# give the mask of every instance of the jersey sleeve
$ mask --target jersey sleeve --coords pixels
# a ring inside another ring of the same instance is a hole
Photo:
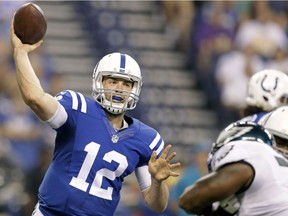
[[[148,170],[148,166],[146,165],[147,166],[142,166],[135,169],[135,174],[138,182],[139,188],[140,186],[140,191],[142,192],[149,188],[151,184],[151,178],[150,174]]]
[[[47,124],[54,129],[58,129],[59,128],[63,125],[64,125],[67,120],[68,116],[67,113],[62,105],[61,106],[60,102],[58,108],[55,113],[51,118],[46,121]]]
[[[145,144],[145,152],[142,152],[141,158],[137,167],[148,165],[148,163],[153,152],[155,150],[157,155],[156,158],[159,158],[163,151],[165,143],[161,136],[156,130],[150,129],[149,132],[147,130],[146,132],[141,134],[141,139]]]
[[[65,90],[57,94],[55,97],[65,110],[67,114],[67,119],[66,123],[70,125],[71,126],[75,126],[76,124],[77,115],[78,111],[85,112],[87,111],[87,103],[84,96],[80,93],[69,90]]]
[[[141,157],[137,166],[135,170],[135,174],[141,191],[142,192],[149,188],[151,184],[151,178],[150,174],[148,170],[148,164],[152,154],[155,150],[157,155],[156,158],[159,158],[163,151],[165,145],[163,140],[160,134],[154,129],[150,127],[143,124],[141,128],[142,133],[138,134],[138,138],[144,143],[144,148],[141,149]]]
[[[218,150],[212,157],[211,166],[212,171],[216,171],[217,170],[223,166],[227,164],[238,162],[245,160],[250,157],[250,155],[245,148],[245,145],[241,145],[240,143],[238,145],[235,143],[239,142],[243,142],[244,141],[236,141],[225,145]]]

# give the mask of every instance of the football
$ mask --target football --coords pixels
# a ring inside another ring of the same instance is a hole
[[[14,16],[14,29],[15,33],[22,42],[24,44],[32,44],[36,43],[41,40],[44,36],[46,32],[47,28],[47,22],[43,12],[41,8],[37,5],[33,3],[27,3],[23,5],[16,11],[16,12]]]

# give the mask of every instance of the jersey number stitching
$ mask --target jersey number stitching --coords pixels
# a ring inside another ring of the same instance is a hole
[[[128,166],[128,162],[126,156],[123,155],[113,150],[114,151],[107,152],[102,159],[110,163],[113,161],[117,162],[119,165],[115,171],[110,170],[105,168],[98,170],[94,178],[93,182],[89,191],[89,194],[105,199],[112,200],[113,187],[108,187],[107,189],[101,188],[103,177],[111,180],[115,180],[115,178],[121,176],[125,170]],[[77,177],[72,178],[69,184],[74,187],[85,192],[86,192],[90,183],[86,182],[87,179],[93,164],[99,151],[100,145],[94,142],[90,142],[90,143],[86,145],[84,150],[88,153],[87,154],[82,165]]]

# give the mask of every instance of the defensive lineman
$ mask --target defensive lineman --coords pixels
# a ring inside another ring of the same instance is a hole
[[[209,215],[213,211],[219,211],[221,208],[214,210],[212,204],[231,197],[236,196],[236,206],[231,206],[232,211],[230,215],[249,216],[288,216],[288,160],[283,157],[283,155],[275,151],[271,146],[275,145],[273,136],[263,127],[252,122],[237,122],[229,126],[222,131],[214,145],[209,158],[209,162],[210,174],[200,179],[194,184],[186,188],[180,199],[179,204],[183,209],[190,213]],[[227,203],[233,205],[232,201]],[[224,206],[226,209],[230,206]],[[225,212],[227,216],[227,209]]]

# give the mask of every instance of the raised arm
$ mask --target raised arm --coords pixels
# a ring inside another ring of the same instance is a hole
[[[168,153],[172,147],[171,145],[168,145],[163,151],[162,155],[156,160],[156,152],[153,152],[149,162],[149,172],[151,176],[151,184],[150,188],[143,192],[144,199],[146,204],[153,210],[159,213],[165,210],[167,206],[169,197],[169,191],[167,186],[164,181],[171,176],[178,177],[180,173],[173,172],[172,170],[180,166],[180,163],[170,164],[171,160],[175,157],[176,153],[174,152],[168,155]]]
[[[188,213],[201,214],[215,202],[225,199],[239,191],[247,188],[253,179],[254,175],[254,171],[250,165],[243,163],[233,163],[235,164],[230,164],[223,167],[217,171],[209,174],[201,178],[195,183],[191,186],[187,187],[179,199],[179,206],[183,209]]]
[[[16,75],[18,84],[22,97],[24,101],[34,112],[41,120],[45,121],[51,118],[57,110],[59,105],[56,99],[52,96],[48,94],[44,91],[38,78],[35,73],[33,68],[30,62],[28,54],[37,48],[41,45],[42,41],[32,45],[26,44],[22,44],[19,38],[15,35],[13,24],[13,19],[10,28],[10,37],[13,48],[14,54],[14,59],[16,67]]]

